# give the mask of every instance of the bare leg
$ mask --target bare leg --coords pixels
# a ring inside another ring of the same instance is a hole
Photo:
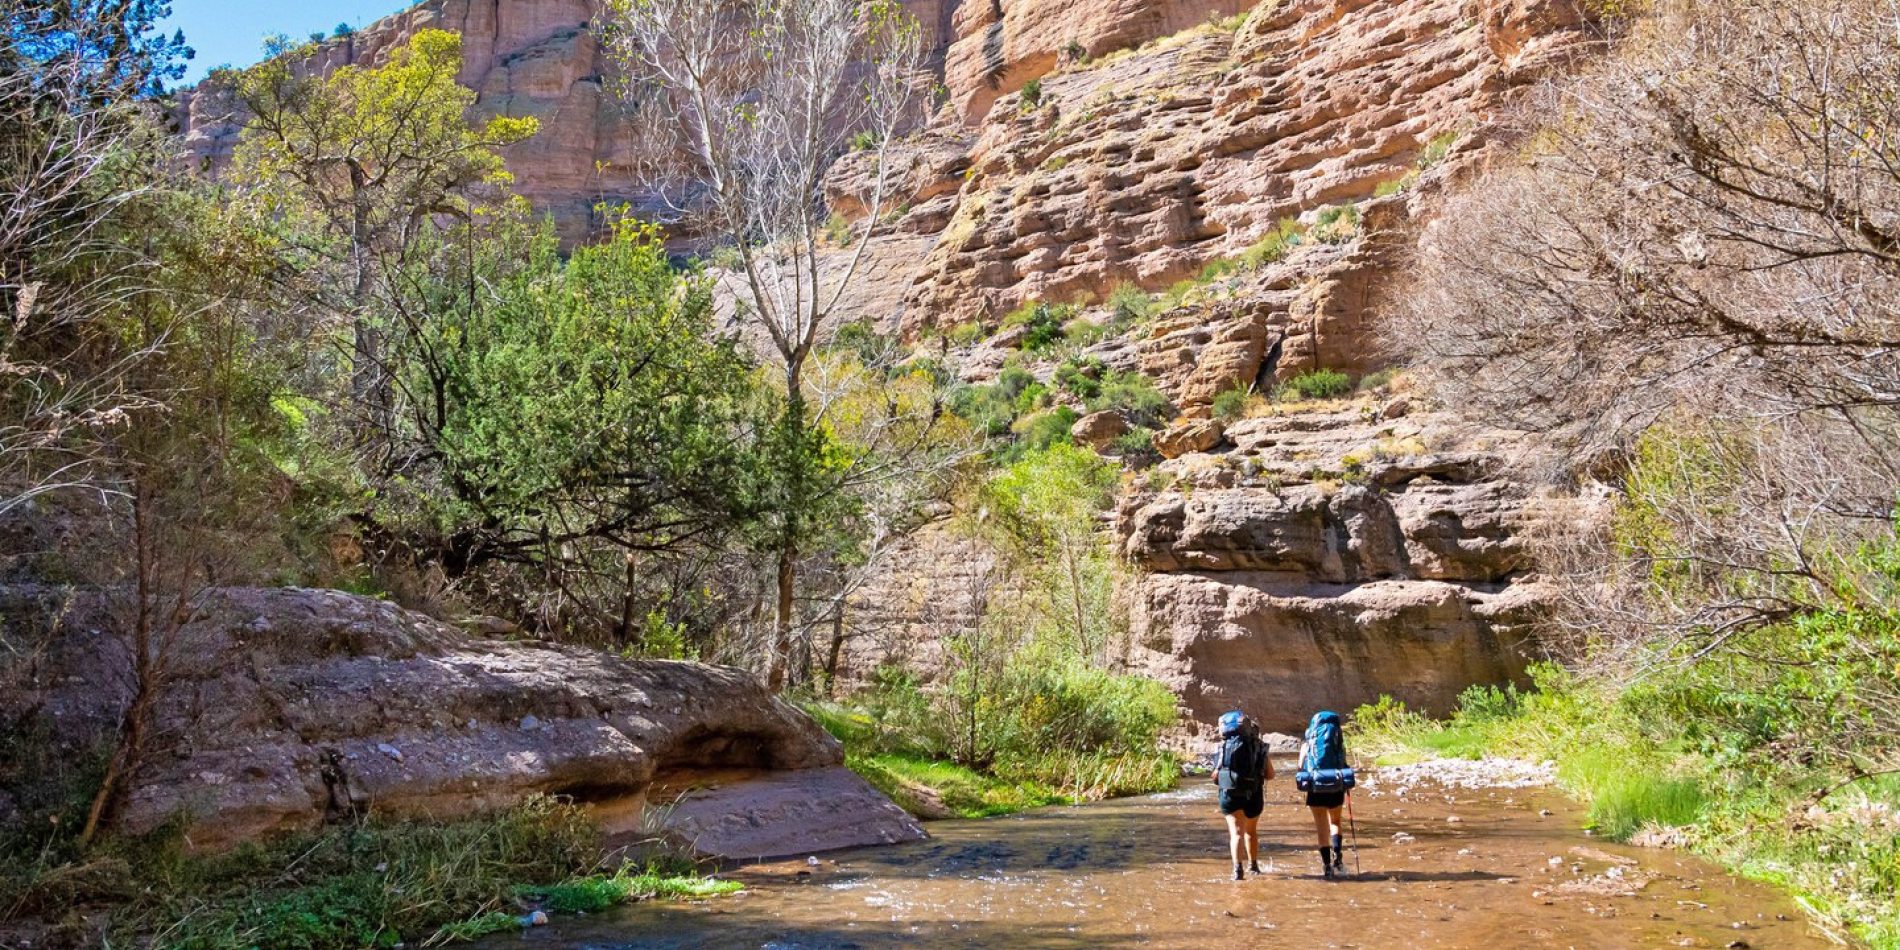
[[[1335,825],[1329,820],[1332,814],[1336,814],[1337,810],[1331,810],[1320,807],[1311,807],[1315,827],[1317,846],[1321,848],[1330,848],[1330,836]]]
[[[1250,867],[1258,867],[1258,848],[1257,833],[1258,817],[1247,818],[1243,816],[1245,842],[1248,862]]]
[[[1244,838],[1244,824],[1246,820],[1244,814],[1240,812],[1233,812],[1225,815],[1230,835],[1230,848],[1234,865],[1238,868],[1242,866],[1246,859],[1246,842]]]

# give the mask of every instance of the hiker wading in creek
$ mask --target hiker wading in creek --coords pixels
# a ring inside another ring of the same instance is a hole
[[[1348,766],[1339,715],[1330,711],[1322,711],[1314,715],[1304,736],[1299,756],[1299,768],[1295,776],[1297,788],[1306,793],[1306,803],[1312,813],[1324,876],[1331,880],[1343,871],[1343,858],[1341,812],[1356,782],[1353,770]]]
[[[1242,712],[1232,710],[1220,718],[1220,748],[1216,758],[1214,772],[1219,792],[1219,808],[1227,821],[1235,880],[1243,880],[1247,869],[1261,874],[1258,858],[1257,824],[1264,807],[1264,783],[1272,778],[1273,772],[1267,749],[1256,723]]]

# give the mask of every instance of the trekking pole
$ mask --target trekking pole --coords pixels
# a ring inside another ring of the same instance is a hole
[[[1346,805],[1348,813],[1352,842],[1352,847],[1355,858],[1355,876],[1361,875],[1362,871],[1360,864],[1360,857],[1356,829],[1356,818],[1353,813],[1350,789],[1346,794]]]

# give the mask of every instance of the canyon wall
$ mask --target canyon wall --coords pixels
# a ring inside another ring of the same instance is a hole
[[[850,315],[930,346],[966,383],[982,383],[1017,364],[1048,380],[1055,366],[1021,350],[1021,333],[1001,326],[1006,313],[1033,302],[1076,304],[1083,320],[1107,325],[1118,319],[1104,303],[1114,291],[1152,293],[1160,311],[1069,354],[1151,378],[1180,413],[1157,443],[1171,459],[1123,492],[1114,537],[1139,577],[1130,591],[1131,662],[1172,684],[1197,720],[1241,704],[1283,729],[1314,704],[1346,708],[1385,693],[1440,710],[1466,685],[1520,675],[1525,635],[1541,609],[1541,591],[1519,538],[1540,506],[1500,474],[1514,435],[1457,431],[1425,414],[1387,418],[1364,407],[1222,423],[1212,419],[1214,397],[1236,387],[1260,392],[1314,369],[1362,374],[1389,363],[1405,342],[1375,339],[1380,312],[1397,292],[1417,225],[1434,214],[1439,196],[1510,153],[1503,119],[1526,88],[1592,51],[1596,35],[1577,0],[904,0],[923,27],[946,102],[927,125],[897,147],[898,201],[870,220],[868,155],[844,155],[825,182],[831,208],[852,227],[874,229]],[[413,30],[434,26],[463,32],[478,112],[538,116],[543,132],[506,152],[522,192],[556,219],[570,242],[592,234],[596,201],[644,202],[624,168],[639,128],[612,96],[585,0],[432,0],[321,49],[323,65],[369,62]],[[855,599],[846,668],[861,673],[892,658],[929,664],[938,632],[966,620],[988,555],[947,534],[927,538]],[[231,148],[239,118],[214,82],[186,97],[181,114],[190,147],[213,164]]]
[[[563,237],[572,243],[594,234],[600,224],[594,208],[601,203],[651,207],[650,197],[628,172],[641,120],[629,114],[612,89],[612,66],[602,53],[593,26],[598,7],[594,0],[427,0],[355,32],[320,43],[311,61],[316,70],[380,62],[388,50],[422,29],[446,29],[462,34],[465,60],[460,82],[477,92],[477,116],[533,116],[541,121],[541,133],[503,151],[521,193],[555,219]],[[1244,0],[1102,0],[1090,4],[1043,0],[1003,4],[998,0],[901,0],[922,29],[932,81],[940,80],[963,115],[977,121],[995,98],[1054,65],[1060,50],[1076,43],[1091,51],[1104,51],[1148,40],[1244,5]],[[215,168],[234,147],[244,117],[229,91],[216,77],[181,94],[176,116],[189,151]]]

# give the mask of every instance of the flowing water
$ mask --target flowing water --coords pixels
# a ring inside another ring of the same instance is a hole
[[[1174,792],[1084,806],[1051,808],[1003,818],[932,823],[926,842],[745,867],[726,875],[748,885],[743,894],[697,903],[645,903],[593,918],[569,918],[488,944],[576,950],[619,948],[1117,947],[1607,948],[1634,947],[1799,948],[1831,945],[1810,929],[1789,899],[1676,852],[1611,844],[1584,835],[1577,808],[1549,789],[1457,789],[1422,783],[1404,792],[1372,783],[1354,795],[1359,873],[1337,882],[1322,879],[1310,818],[1288,781],[1272,782],[1261,826],[1263,875],[1232,881],[1224,831],[1206,780],[1190,780]]]

